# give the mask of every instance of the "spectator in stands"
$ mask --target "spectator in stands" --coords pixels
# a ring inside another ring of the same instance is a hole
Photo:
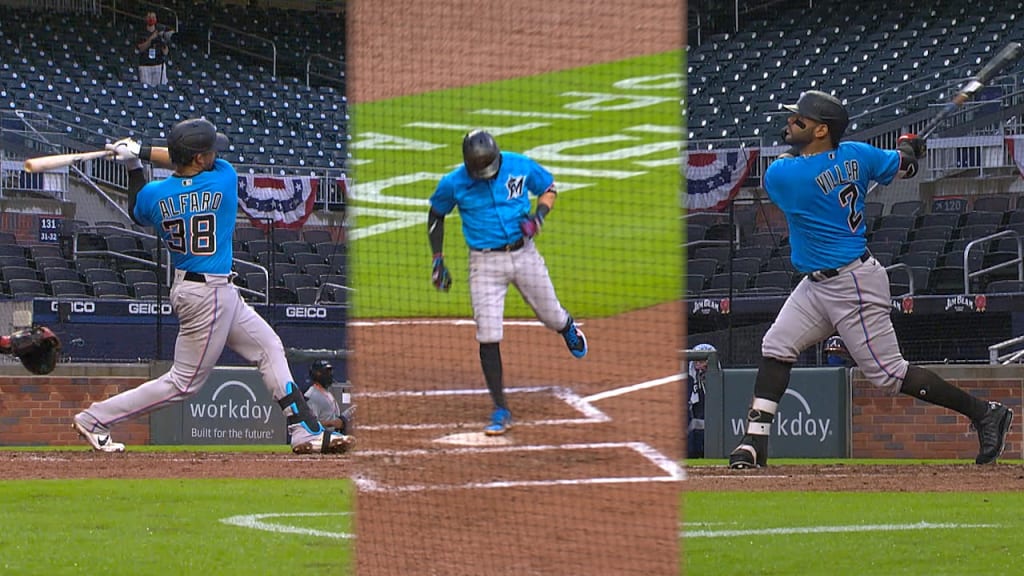
[[[145,16],[145,29],[140,32],[136,46],[138,53],[139,80],[143,83],[151,86],[167,84],[166,61],[169,51],[169,42],[172,32],[167,30],[165,25],[159,24],[155,12],[148,12]]]
[[[704,458],[706,380],[709,364],[708,359],[695,359],[689,362],[687,378],[687,458]],[[709,352],[716,352],[714,346],[707,344],[699,344],[694,347],[694,351]]]

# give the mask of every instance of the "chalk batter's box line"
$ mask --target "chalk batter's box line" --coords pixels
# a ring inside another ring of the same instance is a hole
[[[565,479],[479,482],[429,485],[418,484],[406,485],[387,485],[365,476],[356,475],[354,479],[359,489],[368,492],[385,492],[390,493],[444,490],[566,486],[667,482],[678,482],[686,479],[686,472],[682,467],[644,442],[620,442],[616,443],[596,443],[462,448],[437,450],[381,451],[358,451],[359,456],[397,456],[401,457],[428,456],[432,457],[500,453],[548,451],[626,449],[635,451],[664,474],[659,475],[616,477],[600,477]]]
[[[539,386],[537,387],[527,387],[509,388],[504,391],[508,394],[535,393],[546,392],[565,403],[584,416],[580,418],[536,420],[515,420],[515,426],[541,426],[575,424],[591,424],[608,422],[612,419],[606,414],[569,388],[558,386]],[[489,394],[486,390],[474,389],[457,389],[453,390],[371,392],[359,395],[364,397],[379,398],[404,397],[434,397]],[[417,430],[446,429],[458,426],[470,425],[473,423],[464,421],[446,423],[359,425],[360,430]]]

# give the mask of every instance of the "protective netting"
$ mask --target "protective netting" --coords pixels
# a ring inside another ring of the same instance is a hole
[[[358,485],[356,562],[362,574],[678,574],[682,415],[679,357],[682,341],[680,224],[679,219],[683,7],[673,0],[595,3],[582,0],[491,2],[409,0],[383,3],[360,0],[349,3],[348,94],[352,103],[354,206],[351,252],[354,285],[352,382],[359,392],[360,453],[373,455]],[[444,175],[462,165],[462,136],[476,128],[488,130],[502,151],[522,154],[552,173],[559,196],[534,243],[517,248],[522,211],[499,209],[496,223],[473,226],[492,208],[546,186],[544,176],[517,178],[531,170],[506,155],[496,180],[479,186],[464,180],[433,206],[446,215],[442,252],[453,283],[448,293],[431,286],[433,256],[427,229],[429,200]],[[558,299],[588,339],[587,356],[575,359],[559,331],[562,309],[548,297],[535,302],[546,327],[513,285],[506,294],[488,291],[483,270],[515,270],[525,291],[546,267]],[[504,435],[485,436],[495,406],[486,386],[478,337],[500,353],[505,395],[513,425]],[[470,276],[492,300],[477,299],[476,314],[505,319],[478,334],[470,292]],[[514,245],[509,253],[470,253],[469,246]],[[544,260],[528,258],[534,248]]]

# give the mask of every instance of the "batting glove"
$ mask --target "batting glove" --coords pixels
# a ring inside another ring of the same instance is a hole
[[[543,217],[539,214],[535,214],[520,221],[520,228],[525,238],[531,239],[540,233],[543,223]]]
[[[123,163],[129,170],[140,169],[142,168],[141,162],[139,156],[141,149],[141,144],[129,138],[125,138],[106,145],[105,148],[115,154],[115,159]]]
[[[912,133],[908,133],[900,136],[897,141],[897,148],[902,150],[909,155],[913,155],[917,159],[923,158],[926,154],[927,148],[925,140]]]
[[[432,279],[432,283],[437,290],[447,292],[450,288],[452,280],[449,272],[443,260],[443,256],[436,254],[433,261]]]

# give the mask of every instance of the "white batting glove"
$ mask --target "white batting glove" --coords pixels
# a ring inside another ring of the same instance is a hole
[[[106,144],[105,148],[115,154],[115,159],[125,164],[127,170],[141,169],[142,165],[139,156],[141,149],[141,144],[129,138],[125,138],[110,144]]]

